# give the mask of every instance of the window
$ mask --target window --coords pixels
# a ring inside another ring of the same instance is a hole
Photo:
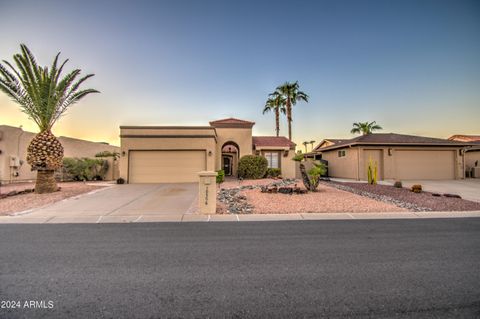
[[[268,168],[279,168],[279,153],[277,152],[266,152],[264,155],[267,160],[268,164]]]
[[[339,151],[338,152],[338,157],[345,157],[346,155],[346,151],[345,150],[341,150]]]

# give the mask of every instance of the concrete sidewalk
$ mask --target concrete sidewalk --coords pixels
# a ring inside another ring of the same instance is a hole
[[[211,215],[189,214],[169,214],[127,215],[123,216],[101,215],[88,214],[84,215],[52,216],[40,216],[32,214],[28,214],[19,216],[0,216],[0,224],[22,224],[26,223],[41,224],[82,223],[134,223],[157,222],[233,222],[256,221],[320,220],[385,219],[414,219],[437,218],[459,218],[480,217],[480,211],[467,211],[463,212],[409,212],[387,213],[316,213],[294,214],[233,214]]]

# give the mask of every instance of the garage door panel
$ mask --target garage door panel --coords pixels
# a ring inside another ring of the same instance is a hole
[[[426,151],[404,150],[397,150],[395,153],[395,166],[397,179],[401,179],[405,180],[412,179],[455,179],[455,155],[454,151]]]
[[[183,183],[198,182],[198,172],[206,169],[206,164],[205,151],[131,151],[129,162],[129,183]]]

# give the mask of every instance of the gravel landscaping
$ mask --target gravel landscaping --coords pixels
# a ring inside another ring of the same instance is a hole
[[[277,184],[278,186],[291,185],[296,185],[303,188],[301,181],[295,180],[283,180],[261,179],[262,180],[229,181],[221,185],[218,194],[218,213],[246,214],[250,213],[267,214],[308,213],[363,212],[400,212],[409,210],[390,203],[380,201],[325,185],[319,185],[318,192],[303,194],[294,194],[290,195],[275,193],[277,194],[262,193],[260,189],[263,186]]]
[[[329,186],[363,196],[375,199],[383,202],[395,204],[399,207],[406,208],[413,211],[467,211],[480,210],[480,203],[470,201],[451,197],[439,196],[444,194],[434,194],[438,196],[432,196],[434,193],[427,192],[415,193],[405,188],[397,188],[387,185],[372,185],[365,183],[331,182],[322,182],[322,185]]]
[[[87,183],[79,182],[69,182],[67,183],[57,183],[61,190],[57,192],[46,194],[41,194],[29,193],[6,197],[0,199],[0,215],[8,215],[17,212],[19,212],[48,205],[64,199],[93,191],[106,186],[105,182],[91,182]],[[7,194],[14,191],[17,192],[34,188],[34,183],[19,183],[15,184],[1,185],[0,190],[1,194]]]

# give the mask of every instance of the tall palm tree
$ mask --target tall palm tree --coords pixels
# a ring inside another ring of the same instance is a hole
[[[78,68],[59,78],[68,59],[58,66],[59,52],[55,57],[50,68],[39,66],[35,58],[26,45],[20,44],[21,52],[13,56],[17,69],[7,61],[3,60],[4,65],[0,64],[0,90],[7,94],[11,99],[19,105],[22,112],[27,114],[38,126],[39,132],[33,139],[27,149],[27,161],[31,166],[32,170],[37,170],[37,178],[35,188],[36,193],[45,193],[57,191],[57,187],[53,172],[62,166],[63,152],[63,147],[56,137],[50,132],[53,126],[71,105],[77,102],[90,93],[100,93],[96,90],[92,89],[79,90],[81,84],[94,75],[89,74],[77,79],[81,72]]]
[[[360,134],[365,135],[370,134],[377,130],[382,130],[383,128],[374,121],[370,122],[359,122],[353,123],[353,127],[351,131],[349,131],[353,134]]]
[[[270,96],[267,100],[264,107],[263,114],[264,114],[270,111],[274,112],[275,116],[275,121],[276,129],[275,127],[276,132],[276,136],[279,136],[280,126],[280,112],[284,114],[286,113],[285,104],[285,99],[280,94],[276,94],[276,92],[273,93],[268,96]]]
[[[304,145],[305,149],[305,153],[307,153],[308,152],[307,147],[307,145],[310,143],[306,141],[305,140],[302,144]]]
[[[292,120],[292,106],[296,105],[297,101],[304,101],[308,103],[309,96],[305,93],[299,90],[299,86],[298,81],[294,82],[287,82],[281,85],[276,88],[276,92],[271,94],[279,94],[285,98],[285,105],[288,124],[288,128],[289,138],[290,142],[292,139],[292,132],[291,128]]]
[[[312,140],[308,143],[311,144],[311,151],[313,151],[315,140]]]

